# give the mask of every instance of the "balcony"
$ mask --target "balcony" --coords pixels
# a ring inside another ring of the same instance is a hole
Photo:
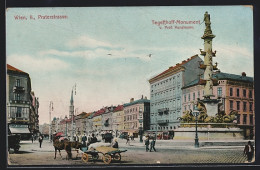
[[[21,93],[25,92],[25,88],[20,86],[14,86],[13,91],[15,93]]]
[[[29,122],[29,119],[27,118],[16,117],[13,117],[9,118],[9,121],[12,122]]]
[[[169,110],[169,108],[161,108],[163,109],[158,109],[158,112],[160,115],[164,113],[164,114],[168,114]]]
[[[30,104],[30,102],[29,101],[19,100],[10,100],[10,103],[13,104]]]
[[[160,124],[166,124],[170,121],[169,120],[163,119],[159,120],[157,120],[157,123]]]

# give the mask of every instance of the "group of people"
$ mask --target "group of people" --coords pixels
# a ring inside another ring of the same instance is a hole
[[[153,149],[156,153],[155,144],[156,140],[155,137],[152,137],[146,136],[146,138],[144,142],[145,142],[146,150],[146,152],[150,151],[151,153]],[[151,141],[150,143],[150,139],[151,137]],[[149,147],[150,144],[150,149]]]

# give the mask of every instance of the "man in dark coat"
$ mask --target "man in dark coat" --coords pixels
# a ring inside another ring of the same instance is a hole
[[[43,138],[43,136],[41,135],[40,134],[39,139],[40,149],[42,144]]]
[[[150,151],[149,150],[149,144],[150,144],[149,140],[149,136],[146,136],[145,142],[146,148],[146,152]]]
[[[151,153],[152,149],[156,152],[155,145],[155,140],[153,136],[150,146],[150,151]]]
[[[247,146],[246,144],[244,150],[244,154],[247,155],[248,162],[251,162],[253,157],[254,152],[254,148],[252,144],[251,145],[251,141],[248,141],[248,142]]]

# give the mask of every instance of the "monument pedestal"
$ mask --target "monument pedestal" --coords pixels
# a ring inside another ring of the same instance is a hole
[[[204,99],[199,101],[202,101],[205,106],[207,111],[207,115],[210,116],[215,116],[218,112],[218,106],[219,100],[215,99]]]
[[[203,125],[207,127],[199,127],[197,128],[199,141],[200,140],[243,140],[243,130],[239,129],[241,128],[233,127],[223,127],[225,128],[217,127],[210,127],[218,124],[216,123],[217,124],[208,125],[199,123],[198,126],[199,126]],[[177,129],[174,130],[174,140],[194,140],[195,138],[195,132],[196,132],[195,128],[194,123],[186,123],[181,125],[188,126],[190,127],[181,127]],[[224,126],[226,125],[224,124],[220,124]]]

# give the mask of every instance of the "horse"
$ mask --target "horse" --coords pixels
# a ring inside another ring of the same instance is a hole
[[[58,150],[61,157],[62,158],[60,151],[61,150],[65,150],[67,153],[66,159],[72,159],[71,147],[72,148],[78,149],[81,148],[81,143],[77,142],[79,141],[74,142],[70,141],[66,138],[62,139],[64,140],[59,140],[59,137],[53,137],[53,145],[55,149],[55,155],[54,159],[56,159],[56,155],[57,151]]]

